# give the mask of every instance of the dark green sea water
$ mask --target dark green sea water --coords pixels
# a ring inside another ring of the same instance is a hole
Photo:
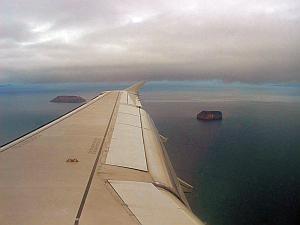
[[[280,86],[268,85],[262,86],[235,84],[222,84],[218,82],[182,82],[162,82],[148,84],[142,92],[143,105],[152,117],[161,133],[168,138],[167,149],[172,162],[178,175],[195,186],[195,191],[187,196],[194,212],[208,224],[213,225],[293,225],[300,224],[300,154],[300,86]],[[7,142],[41,125],[78,106],[78,104],[56,104],[48,101],[60,94],[80,95],[88,99],[104,90],[127,87],[127,84],[116,85],[106,84],[64,84],[60,85],[0,85],[0,144]],[[223,121],[211,122],[201,122],[196,120],[196,114],[202,110],[222,110],[224,117]]]
[[[300,105],[289,103],[238,102],[198,103],[180,103],[146,103],[147,107],[161,133],[169,138],[167,148],[172,162],[178,175],[188,181],[195,186],[196,191],[188,196],[190,202],[194,212],[209,224],[216,225],[270,224],[271,225],[300,224],[300,134]],[[196,113],[205,109],[217,109],[223,111],[224,119],[220,122],[200,122],[195,119]]]

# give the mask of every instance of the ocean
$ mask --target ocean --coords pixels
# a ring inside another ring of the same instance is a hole
[[[300,163],[300,85],[281,85],[268,84],[260,85],[255,85],[236,83],[224,83],[220,81],[172,82],[149,82],[142,91],[141,96],[143,106],[150,114],[161,134],[168,138],[167,149],[172,162],[178,176],[194,186],[194,191],[187,196],[194,213],[209,225],[293,225],[300,224]],[[125,88],[129,85],[125,83],[119,84],[88,83],[76,84],[0,84],[0,144],[3,144],[50,121],[80,105],[78,104],[58,104],[48,102],[58,95],[79,95],[85,98],[90,99],[104,90]],[[224,117],[222,121],[204,122],[196,120],[197,113],[203,110],[221,110]]]

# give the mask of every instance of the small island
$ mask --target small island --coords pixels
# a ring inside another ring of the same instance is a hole
[[[202,111],[198,114],[197,115],[197,119],[200,120],[205,121],[222,120],[222,112],[220,111]]]
[[[49,102],[60,103],[81,103],[86,101],[85,99],[79,96],[58,96],[56,97]]]

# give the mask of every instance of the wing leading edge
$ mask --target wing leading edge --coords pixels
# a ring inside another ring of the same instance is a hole
[[[1,148],[0,153],[0,221],[4,224],[11,225],[28,224],[32,225],[83,224],[93,225],[100,224],[110,225],[117,224],[167,225],[182,224],[203,224],[191,211],[179,183],[165,149],[164,144],[153,122],[148,114],[142,107],[138,92],[143,83],[138,83],[125,90],[107,92],[97,97],[90,102],[45,126]]]

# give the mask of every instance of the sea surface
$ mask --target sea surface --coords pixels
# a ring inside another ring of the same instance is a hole
[[[226,84],[219,81],[193,82],[149,82],[141,92],[141,97],[144,108],[148,111],[162,135],[168,137],[167,150],[178,176],[193,185],[196,190],[187,196],[194,213],[209,225],[300,225],[300,91],[300,85],[295,84],[277,85],[272,84],[254,85],[236,83]],[[129,84],[88,83],[70,84],[0,84],[0,146],[46,123],[79,106],[79,104],[65,104],[49,103],[50,100],[58,95],[80,95],[88,100],[105,90],[126,88]],[[196,121],[196,114],[202,110],[221,110],[224,117],[222,121],[206,122]]]

